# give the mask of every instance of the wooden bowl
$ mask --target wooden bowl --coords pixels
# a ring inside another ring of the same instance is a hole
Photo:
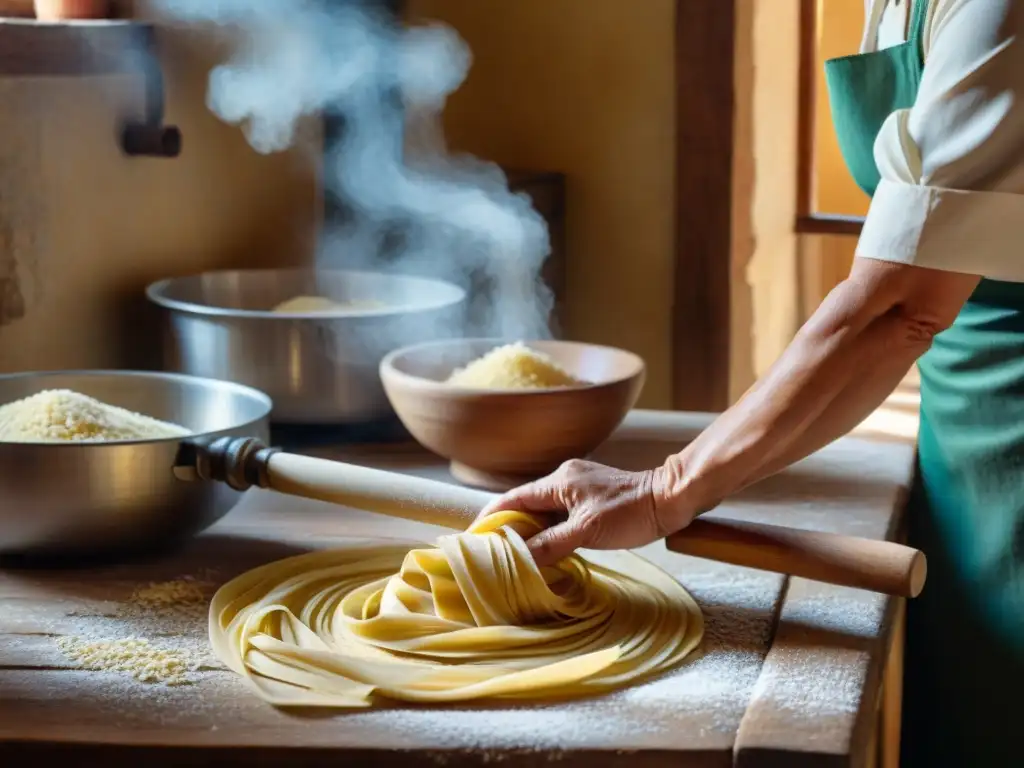
[[[451,373],[505,342],[491,339],[464,339],[429,342],[399,349],[384,357],[379,368],[384,390],[399,419],[417,441],[436,454],[450,460],[452,474],[464,483],[494,490],[504,490],[552,472],[568,459],[585,457],[609,437],[636,402],[645,381],[645,364],[639,356],[616,348],[566,341],[529,341],[526,345],[549,356],[576,378],[589,382],[579,387],[521,390],[490,390],[459,387],[444,383]]]

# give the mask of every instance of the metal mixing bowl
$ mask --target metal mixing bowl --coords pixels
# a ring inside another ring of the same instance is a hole
[[[174,468],[183,440],[174,438],[141,441],[20,443],[0,442],[0,555],[98,555],[176,543],[211,525],[233,508],[242,495],[223,483],[182,481],[175,477]],[[0,375],[0,405],[50,389],[68,389],[120,407],[180,425],[194,432],[192,437],[247,436],[268,440],[271,400],[260,392],[233,383],[173,374],[124,371],[74,371]]]
[[[147,297],[166,311],[166,366],[169,370],[243,383],[267,393],[274,400],[273,422],[299,424],[359,424],[390,417],[393,413],[379,380],[378,365],[385,354],[407,344],[458,334],[466,309],[466,292],[452,284],[427,278],[358,271],[298,269],[262,270],[218,271],[160,281],[147,287]],[[299,295],[315,295],[339,302],[372,300],[383,304],[381,309],[343,311],[330,314],[281,314],[270,311],[279,303]]]

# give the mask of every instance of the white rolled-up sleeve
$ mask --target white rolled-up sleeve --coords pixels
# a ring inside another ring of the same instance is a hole
[[[914,107],[891,114],[877,138],[874,153],[882,180],[873,198],[857,250],[857,256],[980,275],[991,279],[1024,282],[1024,38],[1024,0],[933,0],[926,29],[924,74]]]

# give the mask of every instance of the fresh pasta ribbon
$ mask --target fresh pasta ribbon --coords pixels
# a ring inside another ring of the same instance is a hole
[[[277,706],[366,707],[377,696],[408,702],[438,703],[485,699],[563,698],[611,691],[677,666],[701,643],[704,622],[697,603],[673,577],[632,552],[606,553],[617,565],[608,568],[573,554],[553,567],[538,568],[525,541],[544,527],[536,517],[521,512],[501,512],[479,520],[465,532],[440,537],[434,549],[385,544],[364,544],[296,556],[248,571],[222,586],[212,600],[209,618],[210,644],[220,660],[251,683],[260,697]]]

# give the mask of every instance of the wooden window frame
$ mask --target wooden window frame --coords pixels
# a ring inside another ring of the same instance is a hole
[[[819,5],[824,0],[801,0],[800,19],[800,46],[798,138],[798,175],[795,231],[799,234],[810,235],[834,235],[859,236],[864,223],[864,217],[824,214],[816,211],[814,205],[815,139],[815,118],[818,107],[816,95],[817,87],[817,42],[820,22]]]
[[[740,0],[718,0],[704,3],[676,0],[676,91],[677,95],[676,180],[676,247],[674,301],[672,313],[672,407],[678,410],[719,412],[730,405],[730,385],[735,366],[731,324],[742,300],[735,290],[732,254],[744,232],[733,227],[737,194],[742,196],[744,179],[736,179],[733,172],[737,154],[737,111],[735,87],[738,24],[743,20]],[[800,0],[797,112],[797,178],[793,230],[798,235],[855,237],[861,232],[864,218],[821,213],[815,210],[815,129],[817,105],[819,8],[825,0]]]

